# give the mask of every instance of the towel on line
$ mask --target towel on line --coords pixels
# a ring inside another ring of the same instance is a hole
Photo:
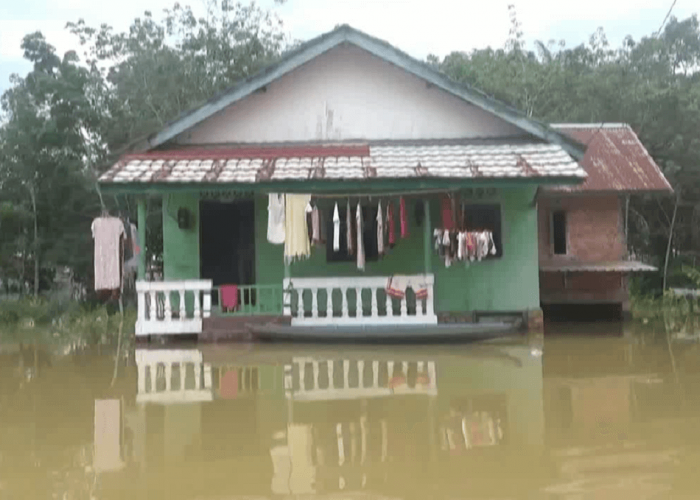
[[[388,279],[386,290],[386,292],[389,296],[401,299],[405,297],[406,291],[409,288],[413,289],[415,295],[417,300],[427,299],[428,295],[428,287],[424,276],[393,276]]]

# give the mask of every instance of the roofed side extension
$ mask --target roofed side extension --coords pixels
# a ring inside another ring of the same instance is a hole
[[[672,193],[673,189],[660,169],[630,126],[623,123],[593,123],[591,124],[553,124],[552,127],[561,131],[577,141],[588,146],[586,152],[580,163],[589,175],[583,183],[576,185],[549,187],[546,191],[562,193],[597,192],[611,191],[622,192],[647,192]]]
[[[231,105],[264,88],[269,84],[332,49],[345,44],[353,45],[364,51],[417,77],[438,88],[498,117],[503,120],[540,139],[560,146],[575,158],[582,158],[584,149],[577,141],[543,123],[532,119],[517,110],[489,97],[482,92],[456,83],[424,63],[411,57],[384,41],[372,37],[347,25],[342,26],[312,40],[285,55],[281,60],[210,100],[200,107],[185,114],[166,125],[163,129],[132,146],[131,151],[147,151],[167,143],[176,137]]]

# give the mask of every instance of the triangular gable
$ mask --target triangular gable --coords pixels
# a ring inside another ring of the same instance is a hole
[[[582,145],[542,123],[537,121],[473,88],[457,84],[445,76],[387,43],[348,26],[344,25],[302,45],[282,58],[278,63],[270,66],[210,100],[202,106],[191,111],[171,122],[158,132],[137,143],[130,150],[135,151],[146,151],[165,144],[184,132],[189,130],[233,104],[242,100],[298,68],[332,49],[345,44],[350,44],[425,81],[446,92],[493,115],[531,135],[548,142],[559,145],[576,158],[581,158],[585,149]]]

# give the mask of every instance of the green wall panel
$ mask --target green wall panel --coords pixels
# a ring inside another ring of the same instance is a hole
[[[501,206],[503,257],[497,259],[469,264],[457,263],[447,269],[439,257],[433,252],[432,261],[433,271],[436,277],[435,296],[435,308],[436,312],[487,311],[519,311],[539,308],[539,289],[537,231],[537,210],[531,203],[536,192],[534,187],[500,189],[495,198],[483,199],[484,204],[498,202]],[[358,271],[354,263],[326,263],[325,247],[313,247],[311,258],[291,265],[291,277],[368,276],[388,276],[394,274],[418,274],[424,272],[423,243],[423,228],[416,224],[414,213],[415,204],[408,203],[410,238],[398,239],[398,243],[391,253],[378,262],[367,262],[365,272]],[[259,195],[256,199],[256,270],[258,283],[263,284],[281,283],[284,277],[283,245],[272,245],[267,242],[267,198]],[[440,222],[440,201],[436,198],[431,201],[432,228]],[[332,205],[327,205],[326,210],[332,210]]]
[[[199,246],[200,242],[199,227],[199,195],[187,194],[163,195],[163,258],[164,280],[196,279],[200,278],[200,257]],[[177,219],[177,213],[180,208],[187,208],[193,213],[193,225],[188,229],[179,229]]]

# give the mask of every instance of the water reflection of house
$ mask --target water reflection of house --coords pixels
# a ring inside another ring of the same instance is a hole
[[[133,436],[133,460],[141,480],[155,488],[154,480],[168,478],[166,487],[174,498],[185,498],[188,484],[207,485],[203,499],[218,495],[318,495],[329,498],[336,494],[364,495],[368,498],[406,498],[417,492],[406,491],[407,478],[426,477],[425,485],[435,484],[436,475],[454,483],[465,475],[457,472],[467,460],[476,465],[467,472],[478,478],[483,449],[490,449],[497,454],[515,450],[522,457],[523,444],[538,445],[542,437],[541,358],[527,347],[472,348],[448,356],[442,352],[344,352],[338,355],[311,351],[270,357],[264,351],[234,358],[207,349],[137,350],[138,382],[135,406],[124,408],[124,426]],[[443,472],[434,467],[439,464],[448,465]]]

